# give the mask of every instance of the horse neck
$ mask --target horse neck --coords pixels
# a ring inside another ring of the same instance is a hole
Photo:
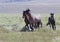
[[[29,22],[32,18],[33,21],[32,15],[31,17],[31,14],[26,14],[26,18]]]
[[[32,15],[30,13],[28,14],[31,19],[32,17]]]
[[[27,24],[28,20],[28,19],[26,15],[24,19]]]
[[[52,18],[54,19],[54,17],[49,17]]]

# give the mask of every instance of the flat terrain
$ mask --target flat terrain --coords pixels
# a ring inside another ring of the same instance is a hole
[[[36,30],[32,32],[20,32],[20,31],[24,26],[25,25],[24,21],[22,17],[22,15],[18,14],[0,14],[0,42],[60,42],[60,14],[55,14],[55,18],[57,27],[56,31],[53,31],[52,28],[51,28],[48,26],[46,26],[47,20],[48,18],[46,17],[49,17],[49,14],[41,14],[41,18],[43,23],[43,27]]]

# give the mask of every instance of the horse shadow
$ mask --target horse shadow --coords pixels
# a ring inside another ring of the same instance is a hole
[[[20,31],[21,32],[32,32],[29,30],[30,29],[24,26]]]

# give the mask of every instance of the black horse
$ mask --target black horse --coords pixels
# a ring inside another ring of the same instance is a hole
[[[47,25],[50,25],[50,29],[52,27],[53,30],[56,30],[56,25],[54,17],[54,13],[49,14],[52,15],[48,18],[48,22]]]

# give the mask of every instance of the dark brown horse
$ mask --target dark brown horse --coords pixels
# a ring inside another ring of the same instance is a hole
[[[25,28],[28,28],[28,30],[30,26],[31,31],[35,30],[31,27],[30,21],[29,23],[27,16],[25,15],[27,15],[27,11],[23,11],[23,16],[26,26],[25,24]]]
[[[32,31],[35,29],[33,28],[34,26],[39,27],[40,24],[42,28],[42,25],[41,18],[37,19],[38,18],[34,17],[30,14],[30,10],[28,9],[25,11],[23,11],[23,17],[26,24],[26,25],[24,26],[29,28],[29,25]]]
[[[30,10],[28,10],[30,9],[26,10],[26,15],[27,19],[29,22],[29,23],[33,25],[32,28],[35,24],[36,27],[36,24],[38,28],[40,24],[42,28],[42,22],[40,17],[38,18],[37,19],[38,15],[37,17],[35,15],[35,18],[33,14],[33,17],[30,13]]]

